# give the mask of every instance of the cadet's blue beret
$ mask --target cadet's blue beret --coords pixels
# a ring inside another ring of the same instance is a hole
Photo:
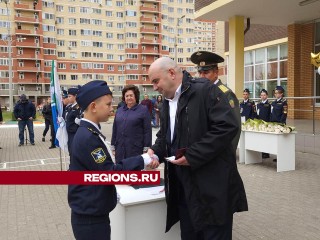
[[[250,92],[248,88],[246,88],[246,90],[245,88],[243,92],[248,92],[246,93],[250,94]]]
[[[100,97],[106,95],[112,95],[112,93],[108,86],[106,82],[101,80],[94,80],[82,86],[79,91],[77,95],[76,100],[80,107],[84,110],[88,107],[91,102]]]
[[[62,93],[62,98],[68,98],[68,92],[65,90],[63,90]]]
[[[68,94],[75,95],[77,95],[79,90],[79,88],[72,87],[74,88],[69,88],[68,90]]]
[[[266,89],[263,89],[259,92],[262,93],[263,92],[267,94],[268,96],[268,93]]]
[[[197,64],[197,70],[200,71],[205,71],[215,68],[213,67],[217,67],[217,64],[222,62],[225,60],[222,57],[214,53],[206,51],[200,51],[193,53],[191,56],[191,61],[195,64]]]
[[[281,86],[276,86],[275,90],[281,91],[282,93],[285,92],[284,88]]]

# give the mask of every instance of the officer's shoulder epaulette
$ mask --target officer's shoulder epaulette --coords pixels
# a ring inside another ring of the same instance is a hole
[[[255,102],[253,100],[249,99],[248,102],[255,104]]]
[[[224,93],[226,93],[230,91],[230,89],[226,86],[222,84],[221,84],[217,86],[219,87],[218,88]]]
[[[281,102],[286,102],[288,100],[284,98],[283,99],[282,97]]]
[[[99,136],[99,133],[91,128],[89,127],[87,127],[88,130],[94,134]]]

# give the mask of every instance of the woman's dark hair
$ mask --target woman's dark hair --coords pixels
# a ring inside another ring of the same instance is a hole
[[[158,95],[156,100],[158,101],[158,98],[161,97],[161,101],[163,101],[163,99],[162,95]]]
[[[128,85],[124,87],[122,91],[122,100],[125,101],[125,93],[130,90],[132,90],[135,96],[137,104],[138,102],[139,104],[140,96],[140,92],[137,86],[133,85]]]

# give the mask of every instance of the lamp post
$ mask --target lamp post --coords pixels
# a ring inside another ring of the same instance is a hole
[[[10,111],[13,111],[13,100],[12,83],[12,52],[11,54],[12,49],[11,45],[12,41],[11,34],[11,28],[9,12],[8,4],[8,0],[4,0],[4,2],[6,5],[8,20],[7,26],[8,32],[7,40],[8,42],[8,47],[9,69],[9,107]]]
[[[177,18],[177,22],[176,29],[177,33],[175,35],[175,39],[174,52],[175,50],[174,54],[175,52],[174,59],[175,57],[175,62],[178,63],[177,58],[177,49],[178,35],[179,37],[178,30],[179,25],[180,27],[179,23],[180,25],[180,20],[181,20],[186,16],[184,15],[179,18]]]

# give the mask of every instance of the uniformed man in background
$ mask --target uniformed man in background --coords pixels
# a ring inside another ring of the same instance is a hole
[[[70,106],[68,96],[68,92],[65,90],[63,90],[62,93],[62,98],[63,108],[63,112],[62,116],[65,120],[65,116],[67,108]]]
[[[234,110],[235,115],[239,122],[240,127],[241,125],[241,120],[239,106],[239,102],[236,96],[233,91],[223,84],[219,78],[219,74],[218,63],[224,62],[224,58],[214,53],[206,51],[197,51],[191,55],[191,61],[197,65],[197,69],[198,73],[201,78],[207,78],[216,85],[222,90],[227,89],[227,96],[230,104]],[[235,152],[236,151],[241,132],[241,127],[232,142],[233,147]]]
[[[240,109],[241,117],[245,117],[245,120],[252,119],[256,118],[256,109],[255,102],[249,99],[250,93],[249,89],[245,88],[243,92],[243,101],[240,102]]]
[[[84,111],[84,118],[80,121],[80,126],[74,137],[72,145],[72,152],[70,164],[70,171],[108,171],[113,170],[118,171],[141,170],[151,163],[153,168],[158,166],[158,160],[152,160],[147,153],[138,156],[125,159],[116,164],[112,161],[110,147],[105,141],[105,138],[101,132],[99,125],[100,122],[106,122],[111,114],[112,106],[112,93],[105,81],[96,80],[88,83],[81,87],[77,96],[77,101],[79,105]],[[77,240],[110,240],[110,234],[111,232],[109,214],[115,207],[117,203],[117,193],[114,185],[69,185],[68,190],[68,202],[71,209],[71,222],[74,235]]]

